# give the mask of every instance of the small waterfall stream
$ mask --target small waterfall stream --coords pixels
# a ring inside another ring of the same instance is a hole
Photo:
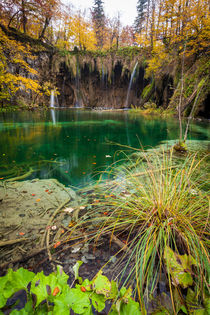
[[[130,91],[132,86],[133,80],[136,72],[137,64],[138,66],[138,61],[137,61],[133,69],[130,80],[128,89],[127,94],[125,105],[125,107],[128,107],[129,98],[130,96]]]
[[[50,101],[50,107],[54,108],[55,106],[55,95],[54,90],[51,90]]]
[[[54,111],[55,107],[55,94],[54,90],[51,90],[50,100],[51,116],[53,124],[56,124],[55,109]]]

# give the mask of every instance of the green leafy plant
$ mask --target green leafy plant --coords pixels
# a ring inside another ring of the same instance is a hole
[[[141,314],[138,302],[135,302],[132,298],[132,290],[124,288],[123,286],[119,292],[117,283],[114,281],[109,281],[100,270],[90,282],[88,279],[83,280],[79,275],[79,268],[83,262],[78,261],[73,268],[75,275],[75,281],[78,282],[73,289],[67,283],[68,277],[59,265],[57,271],[46,277],[43,272],[35,274],[34,273],[22,268],[18,269],[15,273],[11,268],[5,276],[0,278],[0,310],[4,310],[8,299],[16,292],[23,290],[27,293],[27,302],[24,308],[20,310],[13,309],[10,314],[63,314],[61,315],[69,314],[71,309],[76,314],[93,314],[93,308],[100,313],[105,308],[106,300],[111,300],[113,304],[110,314],[131,314],[130,311],[135,310],[135,314]]]
[[[110,242],[116,237],[126,244],[123,249],[127,252],[118,263],[124,263],[124,270],[119,273],[119,277],[124,284],[135,287],[142,309],[144,309],[144,303],[152,298],[163,275],[166,277],[171,295],[171,303],[176,313],[176,305],[175,300],[184,300],[183,289],[193,285],[200,302],[204,300],[205,293],[209,288],[209,263],[208,252],[209,238],[208,222],[209,200],[208,193],[203,190],[204,183],[200,180],[199,170],[201,161],[197,160],[195,155],[189,156],[179,164],[174,157],[174,149],[169,152],[158,152],[151,154],[142,153],[135,162],[130,161],[130,166],[113,169],[112,175],[116,179],[106,185],[107,189],[102,191],[97,204],[88,214],[90,218],[80,222],[85,226],[90,223],[97,228],[95,239],[99,239],[102,234],[110,238]],[[173,295],[177,288],[179,299]]]

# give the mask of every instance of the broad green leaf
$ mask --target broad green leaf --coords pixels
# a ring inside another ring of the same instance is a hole
[[[89,301],[88,293],[84,292],[81,291],[81,287],[79,285],[78,287],[71,289],[69,293],[70,305],[73,311],[78,314],[83,314],[88,308],[90,304],[90,299]]]
[[[102,271],[99,271],[95,277],[93,278],[92,283],[92,287],[94,291],[98,294],[102,294],[106,296],[108,298],[111,291],[111,283],[106,276],[102,275]]]
[[[81,286],[78,285],[76,288],[70,289],[69,288],[68,292],[63,293],[53,301],[55,305],[53,314],[63,315],[67,314],[69,315],[70,309],[71,309],[77,314],[91,314],[89,309],[90,307],[89,292],[82,292],[81,290]]]
[[[52,295],[52,294],[54,290],[58,285],[59,289],[61,289],[61,285],[60,287],[57,280],[57,276],[56,278],[55,274],[51,274],[48,276],[44,276],[43,271],[39,273],[34,277],[34,278],[31,285],[31,293],[35,294],[37,298],[36,302],[36,306],[38,306],[43,300],[48,299],[53,300],[54,298]],[[50,289],[51,292],[50,293],[47,289],[47,286],[49,286],[51,290]]]
[[[69,276],[64,272],[62,267],[61,266],[57,266],[57,271],[55,275],[56,275],[58,282],[58,283],[62,288],[67,285],[67,283]]]
[[[121,306],[120,311],[120,315],[130,315],[128,314],[137,315],[141,315],[142,313],[141,314],[139,303],[134,301],[130,298],[129,297],[128,303],[122,303]]]
[[[123,297],[127,290],[126,287],[122,287],[120,290],[120,296]]]
[[[74,264],[73,269],[75,276],[75,280],[78,280],[80,284],[82,283],[82,279],[83,278],[79,277],[79,269],[80,267],[83,263],[83,261],[77,261],[75,265]]]
[[[192,285],[193,284],[193,280],[191,274],[191,265],[197,265],[197,264],[194,258],[190,255],[179,255],[174,252],[167,246],[166,247],[164,253],[164,257],[166,264],[169,269],[169,272],[173,280],[173,283],[175,286],[180,285],[184,288],[188,288],[187,287]]]
[[[27,287],[30,282],[31,282],[35,275],[34,273],[27,270],[23,268],[21,268],[16,271],[14,271],[11,269],[9,269],[7,274],[5,277],[7,278],[7,282],[4,284],[4,288],[2,293],[5,298],[9,298],[10,297],[16,292],[23,289],[23,290],[27,290]]]
[[[70,307],[71,302],[70,297],[70,288],[67,292],[63,293],[58,297],[55,299],[54,303],[54,307],[53,314],[56,315],[69,315],[70,313],[71,305]]]
[[[27,315],[34,314],[33,305],[32,300],[29,300],[26,304],[24,308],[20,310],[14,310],[9,314],[14,315]]]
[[[105,297],[103,295],[99,294],[93,293],[91,296],[92,303],[95,309],[99,312],[101,312],[105,307]]]
[[[112,280],[111,283],[111,290],[108,298],[110,299],[114,299],[117,298],[118,294],[118,286],[116,282]]]
[[[90,291],[88,292],[92,291],[92,281],[90,281],[87,279],[86,279],[82,282],[81,287],[83,287],[87,290],[85,291]]]

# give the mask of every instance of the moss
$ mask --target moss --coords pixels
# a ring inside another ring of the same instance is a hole
[[[149,84],[143,89],[142,94],[142,98],[145,99],[146,99],[149,94],[152,90],[154,86],[154,81],[153,79],[152,83]]]

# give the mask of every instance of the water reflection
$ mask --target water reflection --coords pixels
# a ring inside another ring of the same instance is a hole
[[[91,180],[96,171],[100,171],[111,164],[115,158],[120,158],[115,155],[115,151],[120,149],[118,146],[107,143],[107,140],[113,142],[136,147],[140,147],[139,141],[143,147],[157,146],[162,140],[172,140],[178,138],[178,123],[175,119],[165,120],[135,116],[131,116],[126,112],[92,112],[69,110],[53,110],[55,117],[53,121],[51,111],[43,112],[26,112],[2,115],[0,117],[0,130],[1,134],[0,143],[0,177],[11,177],[15,175],[22,174],[32,167],[34,171],[31,177],[46,178],[55,178],[67,185],[74,185],[85,184]],[[209,125],[200,123],[191,125],[189,137],[191,139],[209,140]]]

